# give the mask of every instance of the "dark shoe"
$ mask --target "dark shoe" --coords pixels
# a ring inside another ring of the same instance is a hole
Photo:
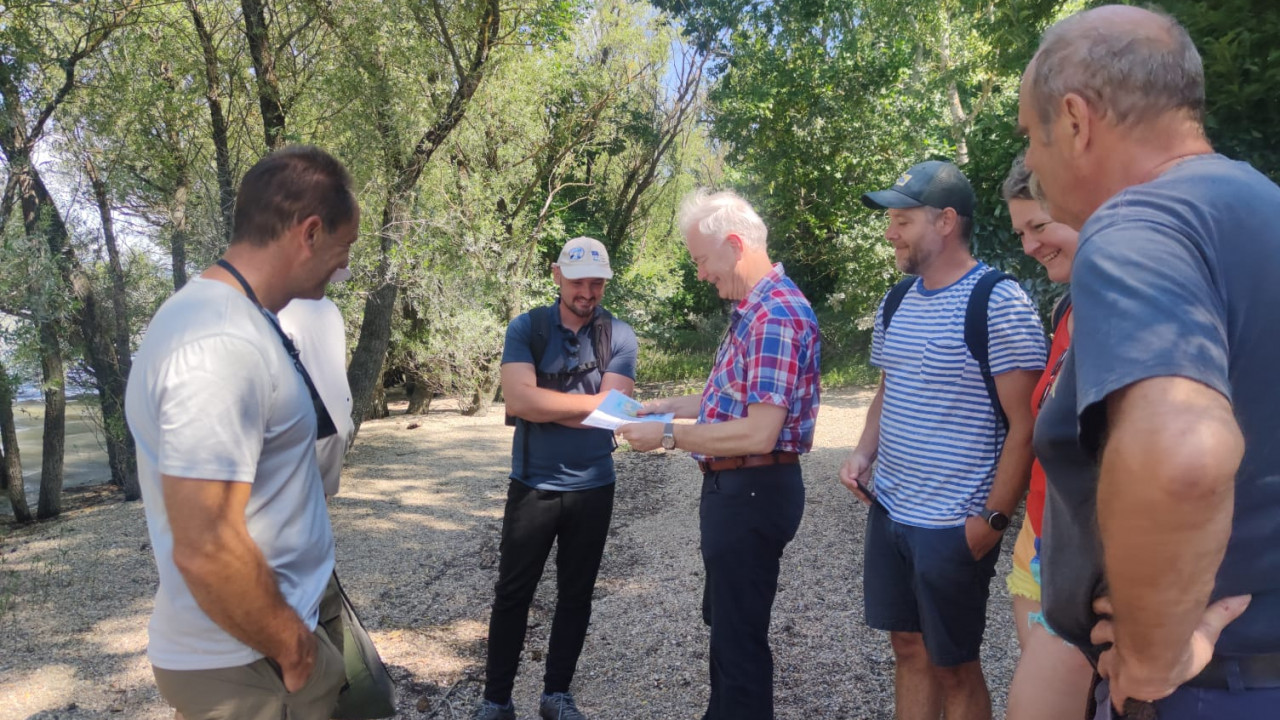
[[[499,705],[487,700],[482,699],[480,704],[473,716],[473,720],[516,720],[516,714],[513,701],[508,701],[506,705]]]
[[[549,695],[542,694],[540,704],[540,715],[543,720],[587,720],[586,716],[577,708],[571,693],[562,692]]]

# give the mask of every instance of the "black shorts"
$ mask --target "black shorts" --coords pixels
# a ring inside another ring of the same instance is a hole
[[[916,527],[893,521],[879,503],[873,503],[867,522],[863,586],[867,624],[872,628],[894,632],[921,632],[931,662],[937,667],[952,667],[978,660],[986,622],[986,606],[1000,548],[998,543],[984,558],[974,561],[966,539],[964,526],[937,529]]]

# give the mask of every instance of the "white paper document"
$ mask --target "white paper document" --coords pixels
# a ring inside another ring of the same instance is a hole
[[[657,422],[662,423],[671,422],[674,418],[674,413],[647,415],[641,416],[637,414],[642,407],[642,403],[615,390],[611,390],[597,408],[582,421],[584,425],[611,430],[615,430],[625,424],[640,422]]]

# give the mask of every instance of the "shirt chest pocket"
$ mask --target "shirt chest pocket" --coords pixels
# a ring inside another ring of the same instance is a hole
[[[967,347],[963,344],[948,340],[929,340],[922,355],[920,367],[920,379],[926,382],[936,384],[958,383],[963,376],[968,357]]]

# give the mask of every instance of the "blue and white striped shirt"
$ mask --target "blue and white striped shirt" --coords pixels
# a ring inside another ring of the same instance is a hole
[[[883,299],[875,317],[871,362],[885,372],[885,391],[881,417],[878,459],[874,480],[876,495],[894,520],[909,525],[934,528],[959,526],[984,508],[1006,435],[992,407],[978,364],[964,343],[964,320],[969,297],[976,280],[992,268],[982,263],[945,289],[926,290],[918,279],[895,312],[887,335],[882,328]],[[1029,298],[1016,282],[1000,282],[994,287],[988,307],[989,359],[993,376],[1016,370],[1041,370],[1047,361],[1043,327]]]

